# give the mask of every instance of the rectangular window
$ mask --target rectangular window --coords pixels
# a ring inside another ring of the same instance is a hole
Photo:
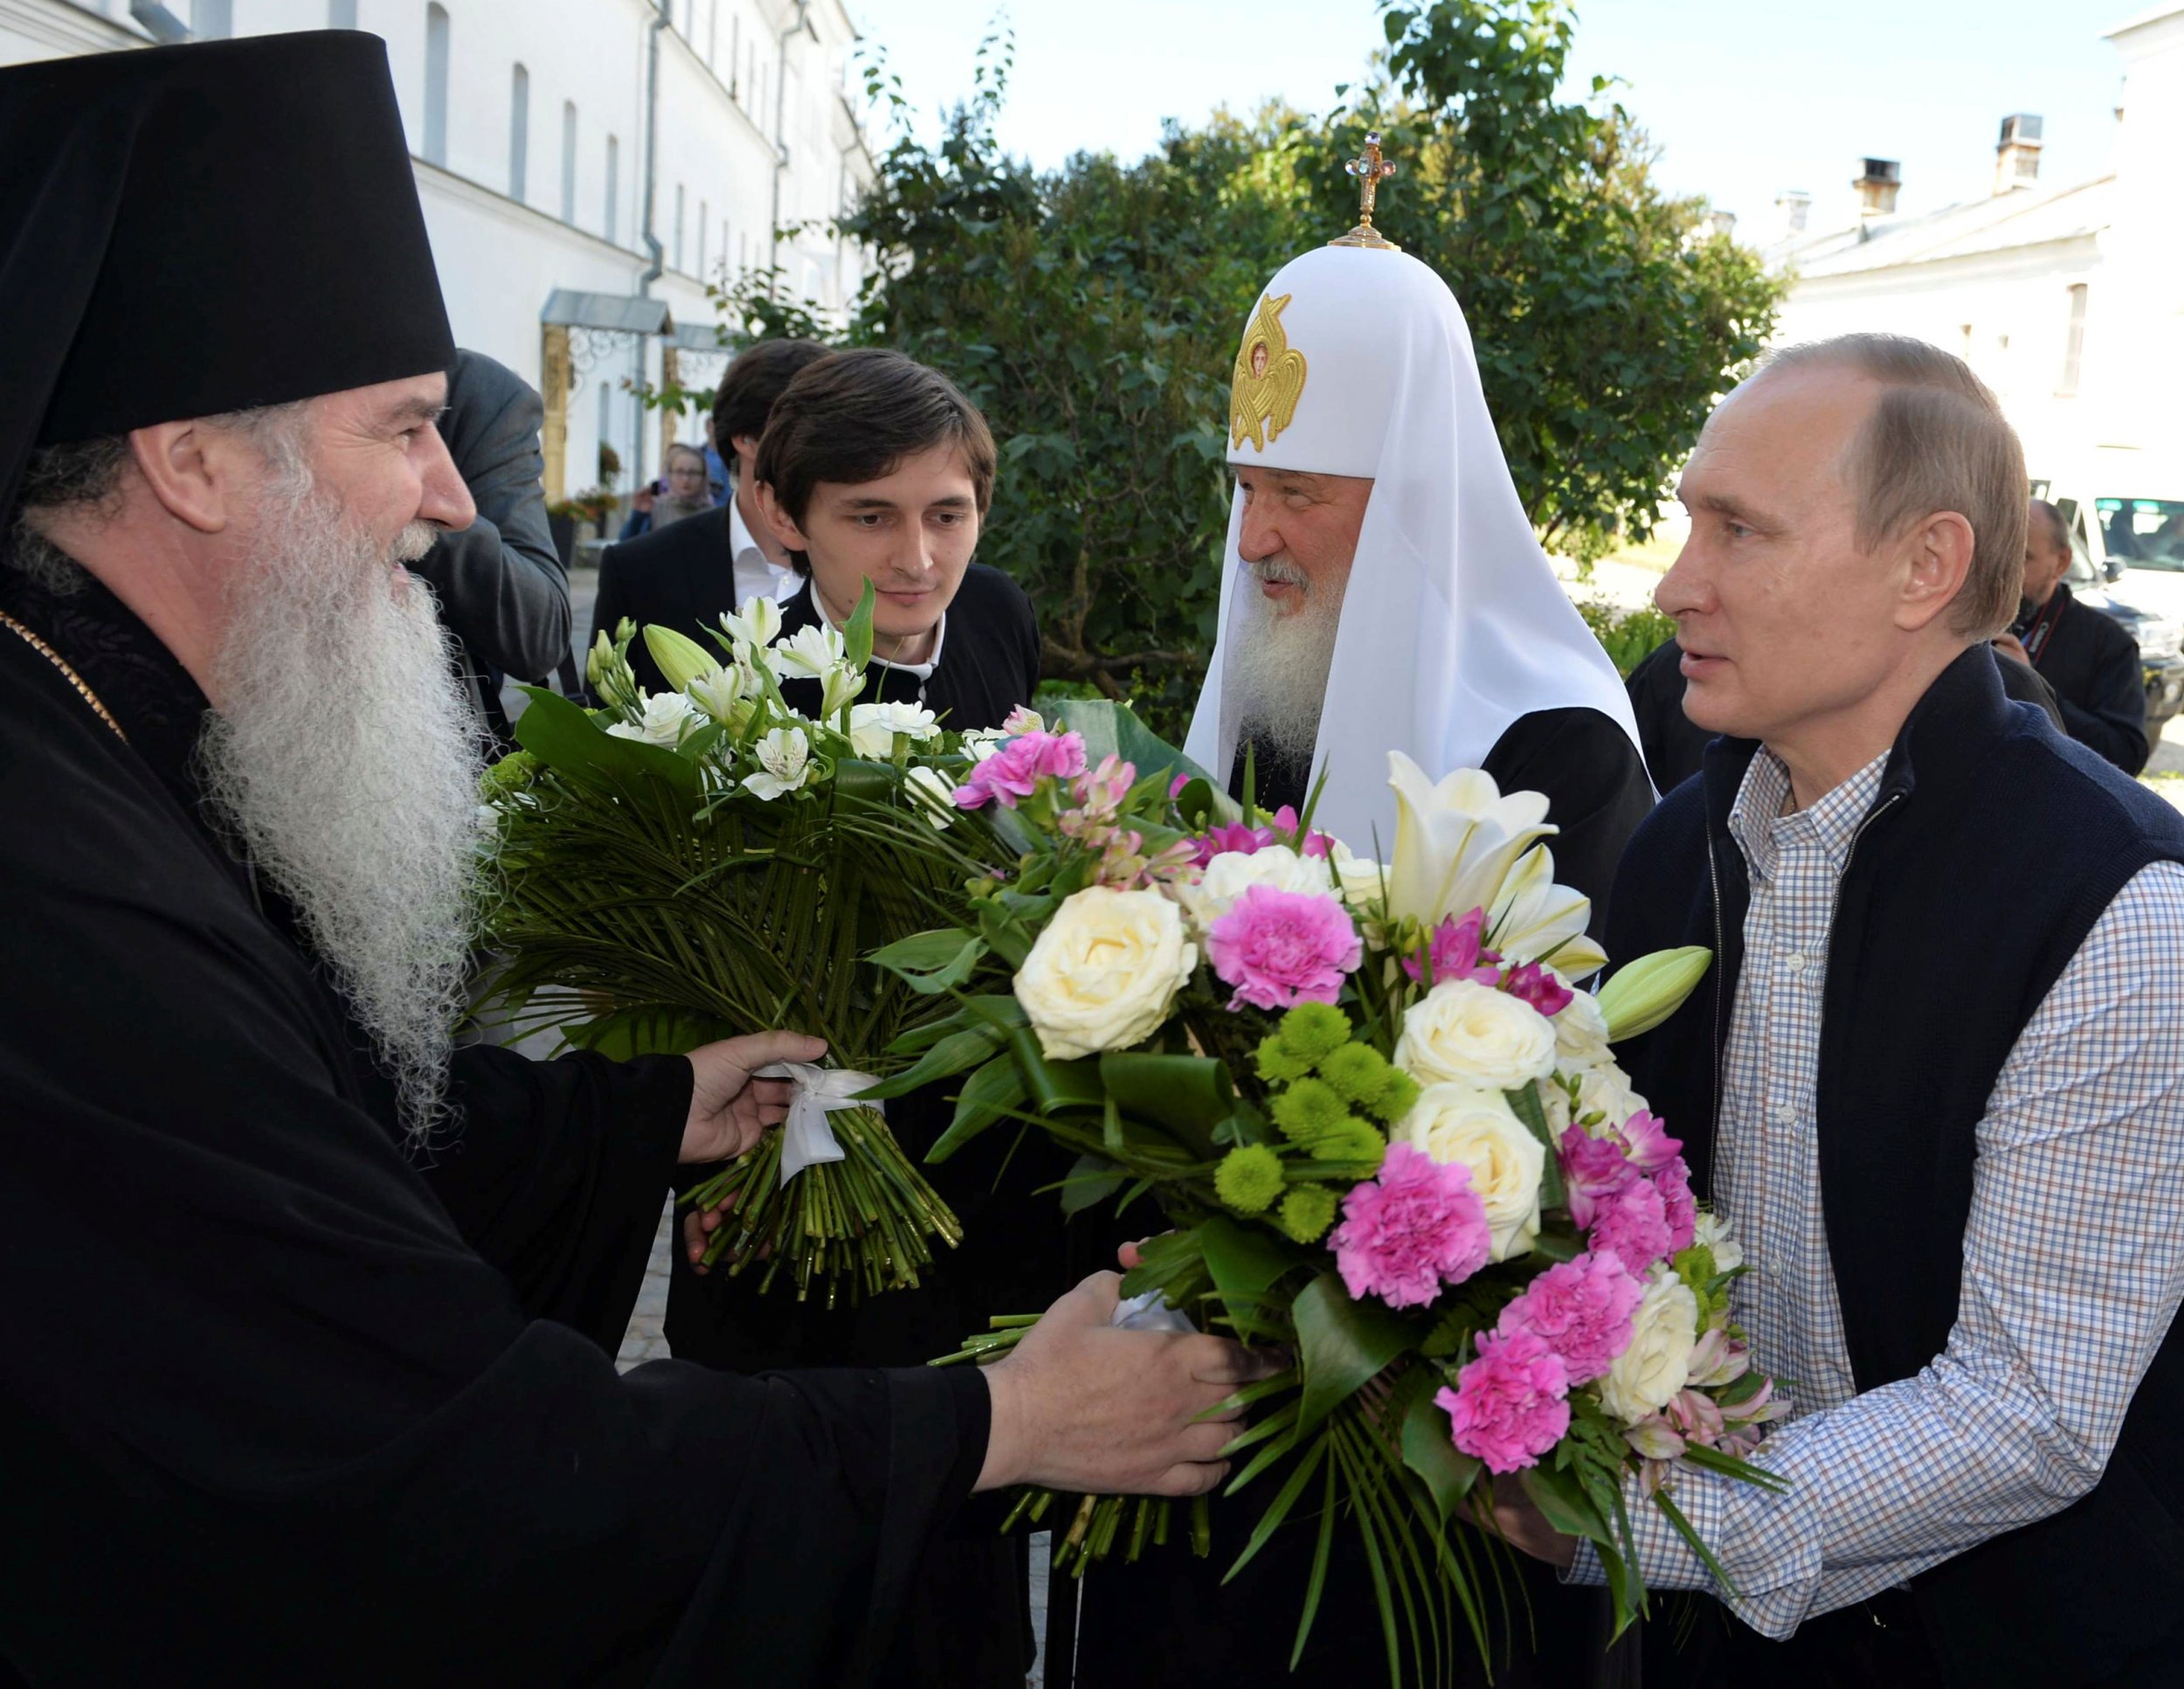
[[[684,268],[685,200],[685,188],[678,183],[675,191],[675,203],[673,240],[673,267],[678,270]]]
[[[2079,283],[2068,287],[2068,315],[2065,350],[2062,375],[2057,390],[2060,395],[2073,396],[2078,391],[2087,301],[2087,284]]]
[[[444,168],[446,163],[446,123],[448,102],[450,44],[449,17],[445,8],[437,3],[427,5],[425,70],[425,105],[424,124],[423,151],[427,162]]]
[[[611,134],[605,141],[605,171],[603,229],[605,239],[611,243],[619,242],[618,215],[619,178],[619,141]]]
[[[708,0],[706,58],[709,68],[716,63],[717,35],[717,16],[718,0]]]
[[[701,199],[698,211],[696,265],[693,273],[702,280],[705,276],[707,242],[709,227],[709,218],[707,202]]]
[[[577,152],[577,111],[573,102],[564,101],[563,112],[560,199],[560,214],[562,220],[573,225],[576,221]]]

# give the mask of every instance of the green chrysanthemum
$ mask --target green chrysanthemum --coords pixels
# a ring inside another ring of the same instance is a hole
[[[1305,1077],[1311,1071],[1311,1063],[1290,1053],[1277,1034],[1271,1034],[1261,1042],[1254,1054],[1255,1067],[1260,1078],[1268,1085],[1283,1084]]]
[[[1341,1010],[1330,1004],[1308,1002],[1288,1010],[1280,1023],[1278,1035],[1283,1046],[1293,1056],[1316,1065],[1350,1041],[1352,1026]]]
[[[1310,1145],[1351,1117],[1343,1099],[1330,1085],[1318,1079],[1304,1077],[1273,1100],[1272,1110],[1275,1121],[1284,1135],[1300,1145]]]
[[[1367,1044],[1351,1042],[1331,1052],[1319,1065],[1320,1076],[1350,1105],[1361,1109],[1372,1109],[1386,1089],[1393,1069],[1378,1050]]]
[[[1337,1208],[1337,1193],[1324,1185],[1308,1184],[1293,1187],[1282,1201],[1276,1221],[1286,1234],[1300,1243],[1310,1244],[1318,1242],[1333,1224]]]
[[[1386,1147],[1385,1138],[1368,1123],[1354,1116],[1348,1116],[1333,1129],[1315,1138],[1309,1146],[1309,1153],[1317,1160],[1372,1162],[1376,1164],[1384,1158]]]
[[[1282,1192],[1284,1181],[1281,1159],[1273,1149],[1264,1145],[1248,1145],[1232,1149],[1217,1166],[1214,1180],[1216,1194],[1224,1203],[1238,1213],[1249,1215],[1263,1213]]]
[[[1405,1072],[1391,1066],[1388,1070],[1388,1082],[1380,1097],[1368,1111],[1384,1124],[1391,1126],[1401,1121],[1411,1111],[1417,1102],[1420,1088],[1416,1081]]]

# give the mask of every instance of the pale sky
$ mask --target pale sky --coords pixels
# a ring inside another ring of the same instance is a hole
[[[2120,60],[2102,33],[2141,11],[2140,0],[1581,0],[1572,66],[1573,94],[1597,72],[1625,80],[1620,96],[1663,149],[1659,174],[1672,190],[1703,194],[1743,219],[1739,232],[1763,238],[1778,190],[1798,187],[1813,193],[1814,227],[1851,216],[1850,180],[1863,155],[1897,158],[1903,164],[1902,210],[1923,211],[1987,192],[2000,118],[2015,111],[2046,118],[2042,181],[2078,181],[2108,169]],[[1273,95],[1314,112],[1332,106],[1336,83],[1357,79],[1384,36],[1372,0],[1015,0],[1006,8],[1017,36],[1017,66],[1000,133],[1008,149],[1052,165],[1077,149],[1107,149],[1133,158],[1156,145],[1163,116],[1198,120],[1221,104],[1246,109]],[[847,0],[860,30],[884,46],[908,95],[927,119],[967,89],[973,49],[999,8],[996,0]]]

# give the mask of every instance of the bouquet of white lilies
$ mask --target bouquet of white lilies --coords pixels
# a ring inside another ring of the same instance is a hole
[[[685,1198],[701,1208],[734,1202],[734,1222],[715,1230],[708,1258],[736,1273],[757,1264],[769,1285],[785,1270],[799,1295],[862,1295],[916,1284],[937,1238],[959,1242],[960,1225],[895,1142],[877,1104],[857,1100],[888,1069],[888,1047],[936,1007],[860,959],[933,921],[946,871],[894,844],[901,827],[870,825],[881,812],[943,792],[971,760],[962,741],[917,704],[858,703],[872,642],[870,590],[846,629],[811,626],[784,639],[775,605],[758,599],[722,619],[714,652],[669,629],[648,627],[645,640],[674,691],[643,693],[625,661],[631,625],[597,641],[587,665],[597,711],[536,689],[516,732],[522,750],[496,765],[486,780],[495,844],[488,939],[507,959],[494,996],[517,1029],[557,1028],[570,1044],[619,1056],[681,1052],[731,1034],[784,1026],[826,1039],[833,1068],[791,1072],[798,1093],[788,1123]],[[823,700],[816,719],[788,708],[779,689],[784,680],[816,680]]]

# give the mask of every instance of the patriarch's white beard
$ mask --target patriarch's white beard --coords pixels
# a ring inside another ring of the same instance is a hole
[[[1326,686],[1340,621],[1343,585],[1311,588],[1302,571],[1282,557],[1247,564],[1248,582],[1238,584],[1249,595],[1239,609],[1223,662],[1244,737],[1288,762],[1308,762],[1316,748]],[[1289,613],[1282,614],[1257,587],[1260,580],[1281,581],[1305,588],[1302,601]]]
[[[389,550],[356,530],[338,500],[316,493],[308,470],[290,463],[270,488],[234,591],[232,622],[214,669],[220,709],[209,716],[197,751],[204,792],[247,846],[257,869],[294,904],[397,1090],[403,1124],[418,1139],[443,1118],[453,1030],[461,1012],[478,869],[477,779],[484,761],[476,722],[457,684],[430,590],[391,567],[423,557],[436,536],[430,524],[413,523]]]

